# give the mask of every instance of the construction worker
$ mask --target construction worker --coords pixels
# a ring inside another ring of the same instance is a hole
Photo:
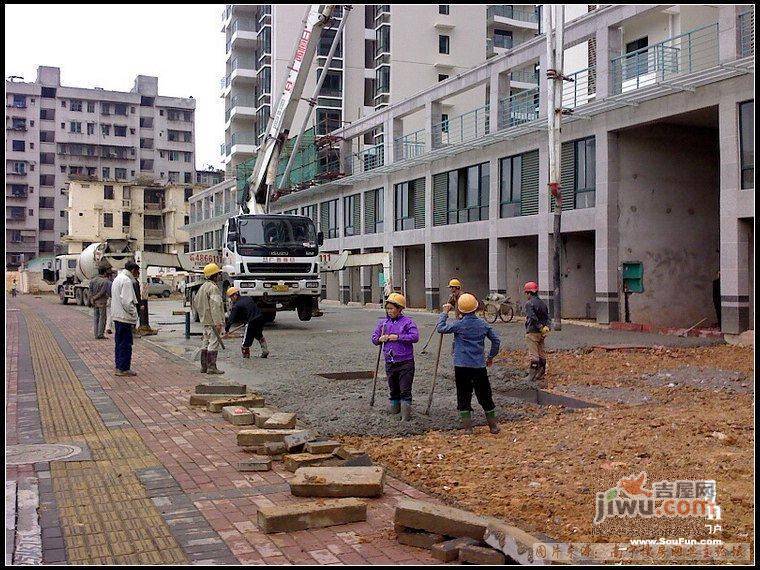
[[[110,335],[113,334],[113,327],[114,329],[111,307],[111,290],[113,282],[116,276],[116,271],[111,267],[108,272],[107,277],[111,285],[109,288],[109,293],[108,301],[106,307],[106,328],[105,332]]]
[[[17,294],[17,283],[15,279],[13,279],[11,289],[12,297],[15,298]]]
[[[219,281],[221,277],[221,269],[216,263],[209,263],[203,269],[205,280],[194,297],[194,302],[196,311],[203,326],[203,343],[200,355],[201,361],[201,372],[209,374],[225,374],[217,368],[217,361],[218,351],[221,346],[220,338],[224,321],[224,305],[219,286]]]
[[[462,430],[469,434],[473,433],[471,420],[472,408],[471,404],[473,389],[478,401],[485,413],[490,432],[495,435],[500,432],[495,415],[495,406],[487,370],[493,363],[493,359],[498,353],[500,345],[500,338],[490,325],[475,315],[478,305],[478,300],[473,294],[463,293],[458,298],[458,312],[462,314],[462,318],[447,324],[448,313],[453,307],[448,303],[443,305],[437,326],[438,332],[442,334],[454,333],[454,354],[455,380],[457,395],[457,408],[459,412]],[[484,340],[486,336],[490,341],[491,346],[487,357],[485,357]]]
[[[462,289],[462,284],[460,280],[456,278],[454,278],[449,281],[450,296],[446,304],[450,305],[455,310],[457,319],[462,319],[462,314],[458,309],[458,299],[464,292]],[[484,304],[480,301],[478,301],[478,306],[476,311],[485,309]]]
[[[379,320],[372,335],[371,340],[374,345],[381,345],[385,358],[385,366],[389,389],[389,412],[394,415],[401,413],[401,419],[408,422],[411,418],[412,402],[412,387],[415,369],[413,344],[419,342],[419,333],[416,323],[410,318],[402,314],[403,310],[406,306],[406,301],[404,296],[398,293],[391,293],[385,302],[386,317]]]
[[[527,378],[530,382],[535,382],[541,387],[545,387],[544,377],[546,366],[546,355],[544,341],[549,332],[549,326],[550,322],[547,305],[538,297],[538,286],[536,282],[531,281],[524,284],[524,291],[528,300],[524,307],[526,335],[526,339],[530,361],[530,366]]]
[[[115,367],[117,376],[136,376],[135,372],[131,370],[131,362],[133,339],[133,328],[138,319],[137,302],[133,285],[140,273],[139,266],[133,261],[128,261],[123,269],[114,280],[111,287],[111,311],[115,329]]]
[[[110,301],[112,283],[107,277],[110,271],[110,264],[102,260],[98,267],[98,274],[90,281],[89,288],[91,303],[93,308],[94,328],[94,335],[95,339],[105,339],[105,333],[107,317],[107,313],[106,308]]]
[[[227,291],[227,295],[233,303],[230,313],[225,325],[225,333],[228,333],[232,324],[239,323],[246,323],[246,327],[242,343],[241,350],[243,358],[250,358],[250,348],[254,338],[260,343],[262,351],[261,358],[267,358],[269,354],[267,343],[263,335],[264,318],[261,311],[252,297],[246,296],[241,296],[238,287],[230,287]]]

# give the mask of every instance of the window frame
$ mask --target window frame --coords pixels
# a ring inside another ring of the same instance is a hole
[[[741,190],[754,189],[754,99],[745,101],[739,103],[737,115],[738,122],[739,148],[739,186]],[[742,113],[745,108],[751,109],[751,115],[748,122],[752,130],[745,139],[742,117]],[[752,145],[751,150],[746,154],[751,156],[751,162],[745,162],[745,153],[744,144],[746,141]],[[745,186],[745,172],[750,172],[749,181]]]
[[[451,51],[451,36],[444,34],[439,34],[438,39],[439,40],[438,47],[438,53],[441,54],[450,55]]]

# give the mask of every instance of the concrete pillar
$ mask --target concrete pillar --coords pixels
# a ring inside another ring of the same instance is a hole
[[[351,139],[346,140],[341,140],[339,148],[340,158],[340,168],[342,172],[349,174],[349,175],[353,173],[353,166],[351,158]]]
[[[442,118],[442,106],[440,102],[434,101],[426,103],[425,108],[425,122],[426,138],[428,142],[427,151],[433,150],[439,147],[441,143],[441,133],[440,128],[433,129],[433,125],[440,125]]]
[[[338,271],[339,289],[339,299],[342,304],[347,304],[350,300],[350,270],[349,268]]]
[[[547,99],[547,83],[546,72],[548,67],[546,51],[542,51],[539,57],[539,75],[538,79],[539,85],[539,117],[546,117]]]
[[[440,297],[439,268],[439,245],[426,240],[425,247],[425,288],[426,308],[429,310],[435,310],[441,306]]]
[[[489,96],[489,132],[492,133],[507,126],[507,122],[503,119],[509,116],[504,114],[508,109],[501,110],[500,101],[504,100],[505,104],[510,94],[510,86],[509,71],[503,72],[492,75],[488,86]]]
[[[372,266],[362,266],[360,271],[361,302],[364,304],[372,302]]]
[[[620,319],[620,303],[618,283],[619,247],[618,217],[619,163],[618,134],[608,132],[606,128],[595,131],[596,143],[595,240],[595,281],[597,322],[607,324]]]
[[[718,42],[719,62],[724,63],[733,61],[737,59],[739,51],[738,16],[739,12],[746,10],[746,6],[740,6],[728,4],[718,6]]]
[[[740,190],[740,173],[738,119],[738,105],[732,96],[719,103],[720,194],[720,275],[721,297],[721,329],[724,333],[737,334],[750,328],[749,307],[750,286],[749,271],[749,249],[750,245],[747,233],[739,219],[741,214],[751,215],[751,212],[740,212],[738,207]]]
[[[596,33],[596,100],[606,99],[609,96],[620,92],[622,77],[620,74],[621,69],[618,65],[616,68],[617,75],[615,75],[611,66],[611,59],[619,57],[622,53],[622,30],[618,27],[601,27]]]
[[[394,141],[403,135],[403,121],[399,118],[390,118],[383,123],[384,166],[399,160],[403,159],[402,149],[396,145]]]
[[[489,290],[504,294],[507,294],[507,240],[503,238],[499,238],[492,234],[489,238]]]

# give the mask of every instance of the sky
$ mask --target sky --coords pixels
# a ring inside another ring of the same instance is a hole
[[[207,164],[222,168],[219,148],[224,139],[224,103],[220,95],[219,82],[225,71],[225,38],[221,30],[223,4],[186,4],[173,5],[121,4],[5,5],[5,76],[20,75],[27,81],[35,81],[37,65],[61,67],[61,84],[76,87],[100,87],[111,90],[130,91],[138,74],[157,76],[160,96],[194,97],[196,101],[196,168],[204,168]]]

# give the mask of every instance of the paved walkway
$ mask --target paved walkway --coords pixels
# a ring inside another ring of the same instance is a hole
[[[247,455],[236,446],[236,429],[217,415],[187,405],[195,384],[208,378],[192,370],[187,362],[144,341],[136,340],[132,365],[137,378],[114,377],[112,340],[93,340],[88,316],[45,297],[22,296],[8,301],[6,371],[6,444],[11,445],[63,444],[76,452],[70,458],[6,466],[6,544],[15,544],[14,563],[42,561],[46,563],[161,564],[408,564],[435,563],[428,551],[400,545],[393,538],[392,522],[395,503],[402,495],[425,499],[425,495],[389,477],[384,498],[370,501],[367,521],[322,529],[265,535],[254,524],[259,506],[301,501],[290,495],[287,481],[292,475],[275,462],[273,472],[239,473],[233,465]],[[9,518],[15,520],[15,530],[8,525]]]

